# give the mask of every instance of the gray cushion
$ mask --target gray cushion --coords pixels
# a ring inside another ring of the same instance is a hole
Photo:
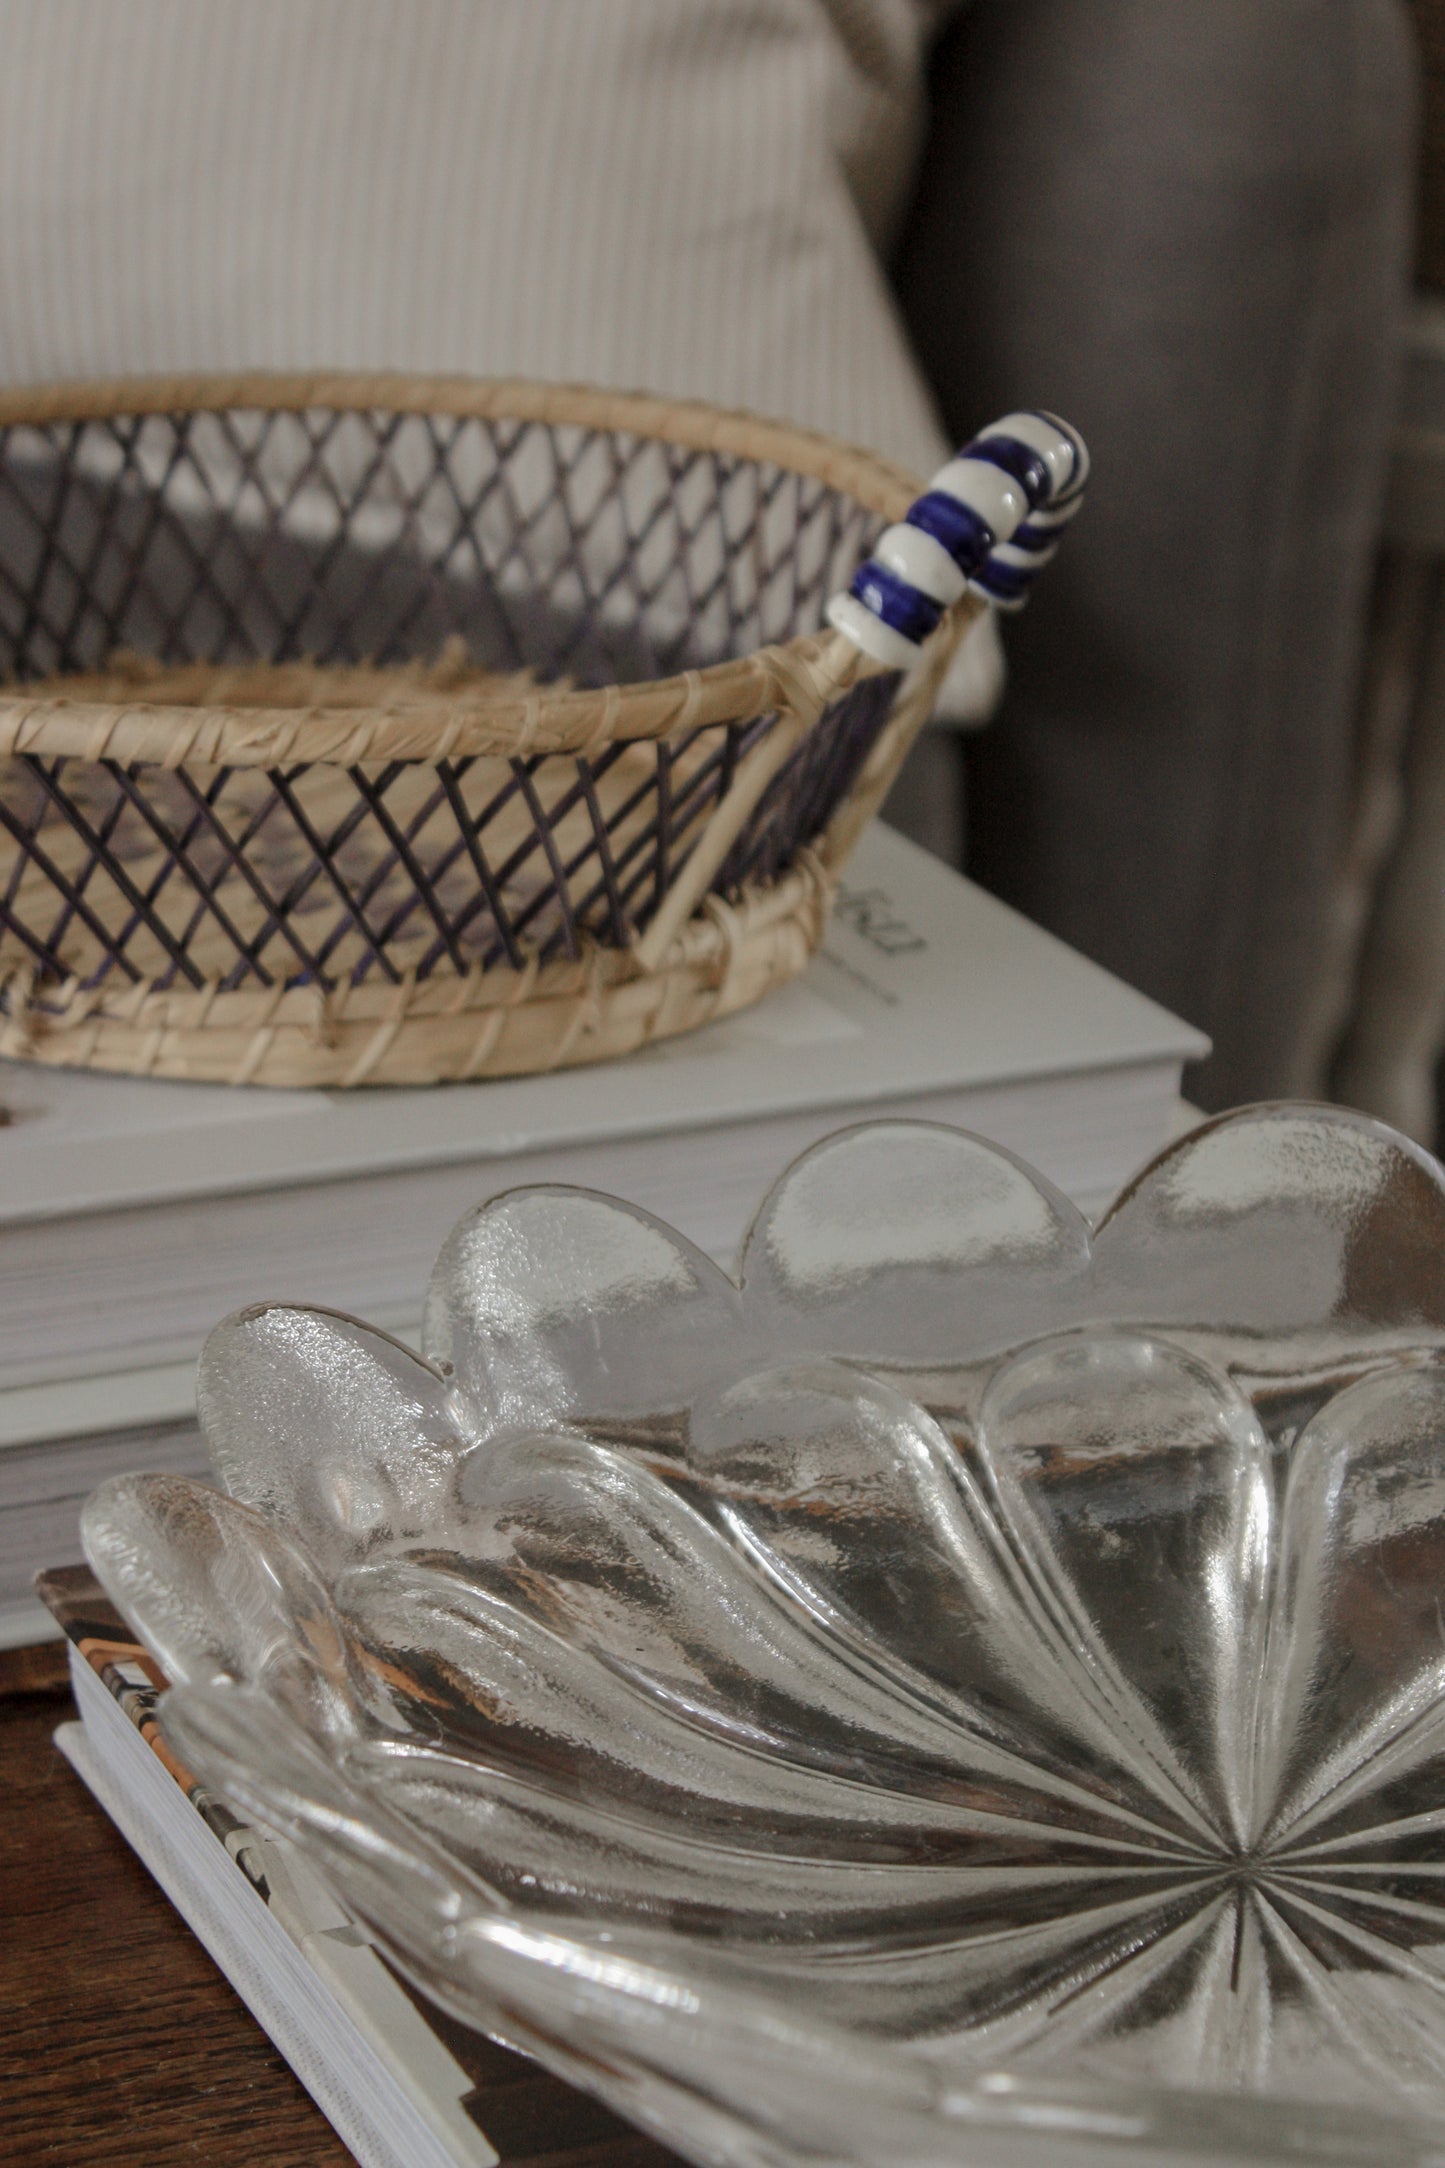
[[[1084,430],[1095,459],[1086,514],[1011,639],[1012,682],[1000,720],[970,752],[970,864],[1012,901],[1211,1032],[1217,1053],[1193,1087],[1210,1104],[1312,1088],[1321,1070],[1314,993],[1348,790],[1351,705],[1392,396],[1396,326],[1409,266],[1414,67],[1404,9],[1392,0],[982,0],[940,46],[928,162],[898,271],[906,315],[951,427],[1012,401],[1054,406]]]

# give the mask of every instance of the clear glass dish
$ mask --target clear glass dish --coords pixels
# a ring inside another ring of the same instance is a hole
[[[1010,1154],[949,1129],[887,1122],[837,1134],[787,1170],[754,1222],[737,1284],[669,1229],[615,1200],[554,1187],[508,1193],[461,1221],[434,1272],[422,1360],[385,1335],[330,1312],[261,1304],[218,1326],[201,1361],[198,1402],[222,1490],[146,1474],[109,1483],[85,1509],[85,1548],[108,1590],[175,1681],[161,1723],[177,1754],[245,1814],[301,1845],[379,1947],[455,2014],[524,2049],[705,2164],[1442,2160],[1445,2138],[1445,1176],[1426,1154],[1362,1116],[1282,1104],[1213,1120],[1152,1163],[1092,1232],[1068,1202]]]

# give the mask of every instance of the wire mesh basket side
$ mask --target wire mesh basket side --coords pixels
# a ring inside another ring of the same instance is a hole
[[[569,424],[493,417],[325,410],[122,414],[79,422],[0,425],[0,676],[19,683],[96,669],[127,648],[172,666],[308,659],[325,668],[434,655],[451,639],[481,668],[588,686],[651,679],[737,655],[821,625],[824,602],[880,528],[879,517],[814,477],[730,454]]]
[[[268,989],[278,984],[314,985],[326,991],[375,978],[386,983],[578,956],[593,942],[627,950],[670,889],[746,757],[777,725],[773,716],[697,731],[675,743],[612,745],[594,760],[561,757],[394,764],[384,768],[190,769],[24,757],[0,771],[0,969],[26,962],[42,982],[79,987]],[[775,877],[816,837],[888,718],[891,684],[877,678],[852,689],[820,720],[756,809],[708,890],[726,896]]]

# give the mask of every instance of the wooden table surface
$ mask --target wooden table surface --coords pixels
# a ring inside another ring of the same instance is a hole
[[[253,2164],[260,2168],[350,2168],[350,2154],[236,1995],[52,1743],[53,1730],[76,1713],[67,1687],[0,1698],[0,2158],[8,2168],[121,2168]],[[522,2058],[489,2046],[478,2116],[508,2168],[681,2168],[672,2155]]]

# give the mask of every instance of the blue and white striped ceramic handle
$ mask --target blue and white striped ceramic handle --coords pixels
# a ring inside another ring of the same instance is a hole
[[[875,660],[891,668],[908,668],[946,609],[969,589],[1006,611],[1020,608],[1036,575],[1055,553],[1061,530],[1080,508],[1090,463],[1082,439],[1056,416],[1042,411],[1012,413],[961,448],[899,522],[886,530],[847,591],[834,596],[826,609],[829,622]]]

